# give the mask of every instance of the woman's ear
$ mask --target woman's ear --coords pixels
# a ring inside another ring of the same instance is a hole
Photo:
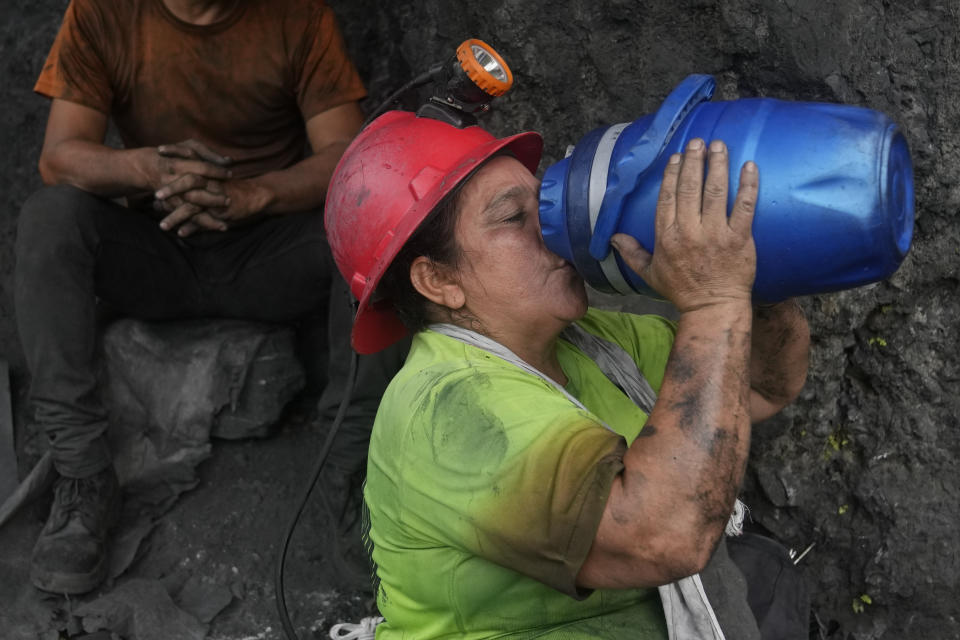
[[[419,256],[412,263],[410,269],[410,276],[413,286],[419,293],[432,302],[456,311],[465,305],[465,294],[452,273],[453,270],[438,264],[424,256]]]

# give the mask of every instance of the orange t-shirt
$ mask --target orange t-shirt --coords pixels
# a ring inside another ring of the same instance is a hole
[[[232,168],[238,178],[287,167],[302,159],[308,148],[304,121],[326,110],[366,96],[364,85],[348,56],[332,11],[320,0],[240,0],[230,15],[214,25],[198,26],[181,21],[159,0],[72,0],[34,90],[43,95],[85,105],[113,117],[126,148],[154,146],[195,138],[234,160]]]

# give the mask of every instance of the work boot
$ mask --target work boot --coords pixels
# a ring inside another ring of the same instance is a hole
[[[69,594],[81,594],[94,590],[105,578],[107,573],[106,544],[108,530],[115,525],[119,517],[121,497],[117,476],[112,466],[89,477],[77,479],[62,476],[56,481],[50,514],[33,550],[31,576],[33,584],[44,591]]]

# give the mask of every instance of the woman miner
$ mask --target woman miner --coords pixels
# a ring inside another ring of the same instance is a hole
[[[727,217],[728,153],[722,142],[693,141],[667,164],[656,212],[656,245],[651,257],[631,236],[614,235],[613,246],[638,274],[677,308],[678,320],[589,309],[583,280],[569,263],[547,249],[539,232],[537,170],[543,143],[537,132],[497,139],[477,126],[462,128],[405,112],[388,112],[363,131],[345,153],[332,179],[325,216],[332,253],[359,303],[352,335],[355,350],[371,354],[414,332],[407,361],[385,392],[372,432],[365,493],[379,610],[384,617],[377,638],[668,638],[692,638],[759,638],[747,605],[742,575],[729,572],[706,594],[699,575],[716,552],[729,565],[721,539],[734,507],[748,455],[752,423],[770,417],[796,397],[806,377],[809,337],[805,317],[793,301],[758,310],[750,304],[756,254],[751,229],[759,172],[751,161],[742,167],[732,213]]]

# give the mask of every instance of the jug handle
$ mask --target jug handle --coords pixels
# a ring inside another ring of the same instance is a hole
[[[716,86],[714,77],[704,74],[694,74],[688,76],[667,96],[644,133],[624,155],[610,174],[589,247],[590,255],[597,260],[604,260],[610,251],[610,239],[617,228],[622,211],[621,202],[635,187],[639,178],[658,157],[679,125],[696,105],[711,98]]]

